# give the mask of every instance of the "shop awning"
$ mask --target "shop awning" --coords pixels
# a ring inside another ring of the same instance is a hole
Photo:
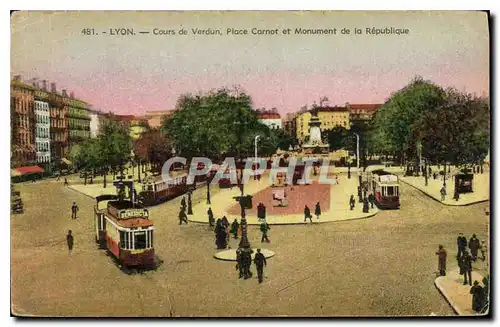
[[[63,162],[67,165],[72,165],[72,162],[65,158],[60,159],[63,161],[61,162]]]
[[[21,175],[26,175],[36,173],[43,173],[44,171],[43,169],[38,166],[27,166],[23,167],[19,167],[14,169]]]

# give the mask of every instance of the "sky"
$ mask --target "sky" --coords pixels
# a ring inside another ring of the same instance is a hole
[[[97,12],[48,12],[24,11],[14,13],[11,19],[11,76],[19,74],[24,81],[34,78],[56,83],[58,91],[64,89],[92,105],[93,109],[138,115],[148,111],[173,109],[180,94],[204,92],[214,89],[239,85],[251,96],[255,108],[277,108],[281,114],[297,111],[304,105],[310,105],[327,95],[331,105],[343,105],[347,103],[382,103],[418,75],[439,85],[481,95],[489,95],[489,38],[487,14],[482,12],[362,12],[309,12]],[[367,35],[366,28],[408,29],[407,35]],[[295,35],[295,28],[312,29],[337,29],[337,35]],[[220,30],[222,35],[194,35],[195,28]],[[133,28],[135,35],[110,35],[117,28]],[[279,30],[276,35],[252,35],[253,29]],[[155,28],[163,31],[174,30],[177,35],[152,35]],[[226,34],[230,29],[247,30],[247,35]],[[94,29],[95,36],[83,34],[82,29]],[[185,29],[188,35],[179,35],[179,29]],[[342,29],[350,29],[350,34],[341,34]],[[283,30],[290,28],[290,34],[283,34]],[[354,28],[360,29],[362,34],[355,34]]]

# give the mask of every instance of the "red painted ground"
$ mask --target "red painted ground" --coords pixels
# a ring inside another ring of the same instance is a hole
[[[330,200],[330,191],[331,185],[327,184],[319,184],[314,182],[312,185],[298,185],[291,187],[285,187],[285,191],[288,199],[288,207],[274,207],[273,204],[272,187],[269,187],[255,194],[252,200],[253,208],[247,212],[252,215],[257,215],[257,206],[261,201],[266,207],[266,215],[299,214],[303,214],[304,206],[307,204],[314,218],[315,205],[319,201],[320,203],[321,211],[325,212],[329,210]],[[240,208],[238,204],[235,204],[229,211],[230,214],[240,215]]]

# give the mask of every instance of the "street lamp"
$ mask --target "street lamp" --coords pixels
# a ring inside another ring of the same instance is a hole
[[[255,163],[257,163],[257,155],[258,157],[257,151],[257,147],[258,141],[260,137],[260,135],[256,135],[254,139],[254,143],[255,155]]]

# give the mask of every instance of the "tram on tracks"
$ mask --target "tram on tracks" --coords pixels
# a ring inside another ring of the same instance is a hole
[[[140,191],[138,196],[142,205],[153,206],[175,197],[186,193],[189,189],[189,185],[187,185],[187,180],[188,174],[185,170],[175,171],[176,170],[169,172],[169,178],[165,181],[162,176],[152,176],[144,180],[142,186],[142,190]]]
[[[375,198],[375,202],[379,208],[388,209],[400,209],[399,192],[399,181],[398,176],[390,173],[383,170],[375,170],[371,172],[371,177],[370,181],[372,190]]]
[[[94,209],[95,238],[100,247],[110,252],[118,261],[122,266],[129,267],[154,268],[156,265],[156,259],[153,240],[154,240],[154,224],[150,219],[148,210],[133,201],[120,199],[115,195],[101,195],[96,198],[97,203]]]

